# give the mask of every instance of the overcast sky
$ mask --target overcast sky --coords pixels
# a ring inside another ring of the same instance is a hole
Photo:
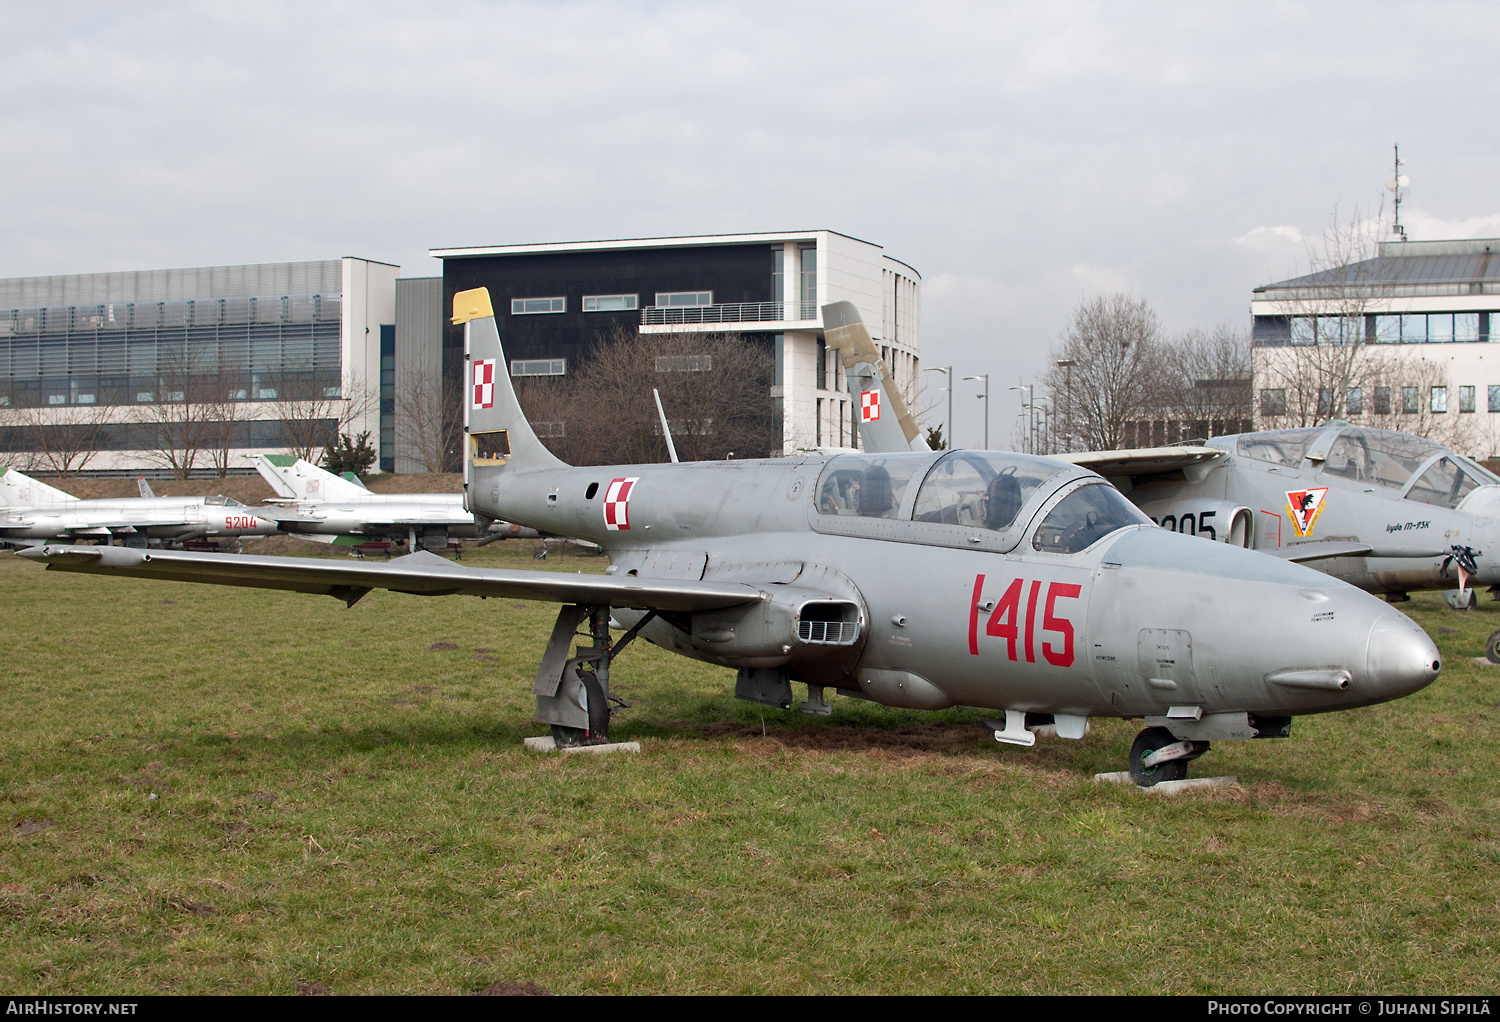
[[[0,10],[0,114],[1,276],[361,256],[398,263],[407,277],[441,272],[426,250],[442,246],[826,228],[875,242],[923,274],[923,362],[995,374],[992,438],[999,447],[1014,422],[1018,399],[1002,388],[1035,378],[1079,299],[1119,289],[1150,302],[1170,330],[1247,320],[1251,287],[1304,270],[1304,238],[1318,236],[1334,209],[1378,211],[1397,142],[1412,183],[1402,212],[1412,239],[1500,236],[1500,1],[1438,3],[802,3],[106,4],[8,5]],[[958,443],[979,444],[977,384],[959,384]]]

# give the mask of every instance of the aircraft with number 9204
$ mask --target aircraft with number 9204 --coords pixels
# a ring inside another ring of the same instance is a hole
[[[790,709],[794,682],[806,685],[805,712],[829,713],[828,691],[894,706],[934,710],[963,704],[1000,711],[986,726],[1000,743],[1030,747],[1040,732],[1081,739],[1092,716],[1145,718],[1130,754],[1130,773],[1143,786],[1181,777],[1212,740],[1286,737],[1295,715],[1334,711],[1398,698],[1433,682],[1441,665],[1432,640],[1404,614],[1354,587],[1296,564],[1162,530],[1093,471],[1053,459],[995,452],[926,452],[857,312],[846,302],[823,307],[825,331],[862,399],[862,430],[872,445],[895,453],[604,467],[569,467],[546,450],[523,416],[511,387],[488,292],[481,288],[454,296],[454,321],[466,330],[466,505],[478,514],[599,543],[612,559],[606,576],[460,567],[423,551],[381,564],[48,545],[21,553],[59,570],[276,588],[332,595],[351,604],[375,588],[427,595],[465,594],[557,602],[563,605],[533,684],[539,715],[561,745],[605,741],[612,716],[610,681],[617,658],[637,636],[691,658],[736,669],[737,697]]]

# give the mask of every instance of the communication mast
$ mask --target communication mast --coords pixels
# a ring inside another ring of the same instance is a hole
[[[1393,234],[1402,241],[1407,241],[1405,229],[1402,225],[1400,219],[1400,207],[1402,199],[1401,190],[1409,184],[1409,177],[1400,173],[1400,169],[1403,164],[1399,157],[1399,145],[1395,145],[1394,150],[1394,171],[1393,178],[1386,183],[1386,187],[1394,193],[1394,217]]]

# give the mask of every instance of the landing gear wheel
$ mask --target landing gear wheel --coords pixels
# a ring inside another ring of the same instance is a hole
[[[1143,730],[1134,740],[1129,757],[1129,774],[1138,786],[1149,787],[1164,781],[1186,778],[1188,759],[1174,759],[1148,768],[1142,766],[1142,759],[1151,753],[1177,742],[1177,738],[1167,728],[1154,727]]]
[[[1495,630],[1489,637],[1486,642],[1485,649],[1485,656],[1492,663],[1500,664],[1500,630]]]
[[[589,726],[587,730],[553,724],[551,728],[555,744],[559,748],[563,748],[607,744],[610,709],[601,687],[591,671],[579,671],[579,676],[586,698]]]

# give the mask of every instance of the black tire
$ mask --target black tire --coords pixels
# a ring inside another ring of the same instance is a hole
[[[1184,779],[1187,773],[1188,759],[1171,760],[1148,769],[1141,765],[1143,758],[1148,754],[1178,741],[1167,728],[1154,727],[1143,730],[1134,740],[1129,757],[1129,771],[1132,778],[1139,786],[1150,787],[1163,781]]]
[[[1485,656],[1492,663],[1500,664],[1500,630],[1495,630],[1489,637],[1486,642],[1485,649]]]
[[[605,744],[608,740],[610,710],[602,689],[592,671],[577,672],[586,693],[589,724],[588,730],[553,724],[551,728],[555,743],[558,748]]]

